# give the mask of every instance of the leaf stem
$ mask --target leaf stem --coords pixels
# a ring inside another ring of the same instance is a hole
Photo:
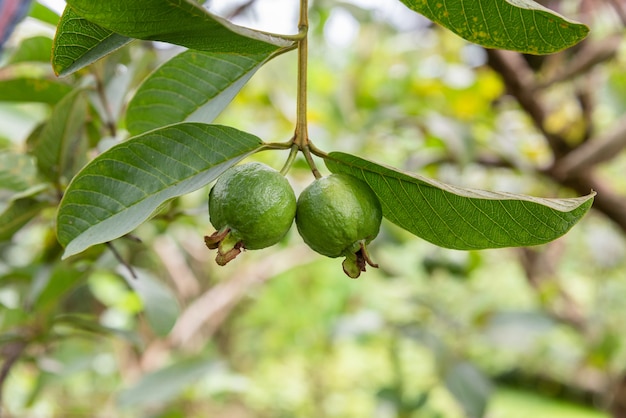
[[[297,155],[298,151],[299,150],[297,145],[296,144],[292,144],[290,152],[288,157],[283,167],[280,171],[280,173],[284,176],[285,176],[291,167]]]
[[[320,178],[322,177],[313,159],[310,146],[312,146],[308,134],[307,105],[307,86],[308,64],[308,0],[300,0],[300,11],[298,27],[298,32],[301,37],[298,41],[298,69],[297,92],[297,116],[296,125],[293,142],[304,155],[307,162],[315,178]]]
[[[316,147],[312,142],[309,142],[308,147],[310,151],[312,154],[324,159],[330,158],[330,156],[325,152]]]
[[[104,114],[102,118],[107,129],[112,137],[116,137],[117,133],[115,118],[113,115],[111,108],[110,103],[108,99],[104,82],[99,70],[100,68],[104,72],[103,66],[99,64],[93,72],[95,78],[96,84],[96,91],[101,103]]]
[[[322,177],[321,173],[319,172],[313,159],[309,145],[306,145],[302,150],[302,151],[309,166],[315,178],[318,179]]]

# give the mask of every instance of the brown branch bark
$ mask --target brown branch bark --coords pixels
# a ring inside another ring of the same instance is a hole
[[[565,187],[570,188],[581,194],[586,194],[593,190],[597,192],[593,208],[614,222],[626,233],[626,197],[617,193],[610,184],[600,178],[595,170],[599,164],[609,161],[626,147],[626,117],[621,118],[616,124],[599,136],[589,138],[575,147],[571,147],[564,138],[545,129],[544,123],[548,115],[540,94],[534,73],[520,54],[506,51],[487,50],[488,64],[501,76],[509,94],[513,96],[532,120],[537,129],[543,134],[553,154],[553,166],[540,172]],[[610,392],[609,408],[614,418],[626,418],[626,374],[621,374],[615,381]],[[578,61],[578,69],[565,74],[561,79],[569,79],[572,75],[584,77],[583,73],[590,70],[596,63],[598,59],[605,60],[610,58],[617,44],[613,39],[605,49],[600,50],[598,54],[590,54],[592,59]],[[557,314],[583,332],[588,319],[583,317],[572,300],[565,298],[565,305],[568,309]],[[531,285],[537,286],[536,279],[532,269],[528,268],[527,273]],[[591,126],[587,126],[587,133],[592,132]],[[616,1],[614,7],[622,8]],[[535,263],[527,263],[532,268]],[[592,109],[583,109],[590,113]]]
[[[601,137],[584,142],[579,148],[595,149],[592,155],[585,158],[580,157],[584,151],[577,152],[576,148],[572,149],[560,135],[546,131],[544,124],[547,116],[547,112],[537,89],[536,78],[532,70],[519,53],[495,50],[487,50],[489,65],[500,74],[509,94],[517,100],[523,110],[529,115],[537,129],[542,133],[553,153],[554,161],[552,167],[541,172],[565,187],[575,190],[578,194],[585,195],[593,190],[597,192],[594,202],[594,209],[602,213],[615,223],[626,233],[626,197],[618,194],[607,184],[600,179],[595,172],[596,165],[607,160],[616,155],[616,151],[622,149],[623,136],[626,135],[626,127],[621,127],[621,122]],[[560,166],[564,161],[566,166]],[[581,161],[585,163],[579,165]]]
[[[613,418],[626,418],[626,375],[622,375],[617,382],[615,382],[613,390],[611,394],[610,411]]]
[[[594,67],[614,58],[621,44],[623,37],[623,33],[617,33],[597,41],[588,41],[586,40],[582,43],[580,48],[567,63],[567,65],[559,67],[561,69],[545,82],[540,84],[539,88],[544,88],[556,83],[570,80],[587,73]]]
[[[582,144],[559,160],[555,165],[553,171],[555,175],[564,178],[568,178],[578,172],[583,172],[600,163],[611,160],[613,158],[626,147],[626,116],[623,116],[608,130],[594,138]]]
[[[2,408],[3,389],[6,381],[12,368],[22,355],[27,346],[27,342],[22,340],[18,340],[7,344],[7,345],[1,349],[1,353],[5,360],[0,371],[0,418],[3,416]]]
[[[517,52],[487,49],[488,63],[502,78],[508,93],[516,99],[525,112],[529,115],[535,126],[544,136],[557,159],[570,151],[570,147],[559,135],[551,133],[546,130],[544,125],[547,113],[543,104],[537,96],[538,85],[533,71],[521,55]]]
[[[199,297],[182,312],[168,338],[170,345],[174,347],[189,346],[194,338],[200,336],[203,342],[209,336],[215,333],[220,326],[227,318],[229,314],[246,295],[250,289],[287,270],[308,261],[313,255],[303,246],[293,246],[277,254],[276,258],[266,259],[260,262],[240,270],[227,281],[218,284]],[[283,261],[277,264],[277,258]]]

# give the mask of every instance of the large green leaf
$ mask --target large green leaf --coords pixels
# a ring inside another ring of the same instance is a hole
[[[77,15],[70,7],[66,7],[57,28],[57,32],[54,40],[52,52],[52,68],[58,76],[66,76],[96,61],[106,55],[129,43],[132,39],[113,32]]]
[[[37,102],[51,104],[55,104],[71,91],[72,87],[66,84],[46,79],[38,78],[17,78],[13,79],[0,80],[0,101],[23,102]]]
[[[570,20],[530,0],[400,0],[409,8],[440,24],[468,41],[490,48],[513,50],[531,54],[550,54],[569,47],[579,42],[587,36],[589,30],[587,26]]]
[[[64,258],[78,253],[93,245],[109,241],[126,234],[146,220],[163,203],[175,197],[197,190],[212,181],[228,168],[240,160],[263,147],[262,141],[254,136],[229,127],[196,123],[181,123],[148,132],[115,146],[94,159],[75,177],[68,187],[60,204],[57,219],[57,233],[60,244],[66,246]]]
[[[216,52],[255,54],[271,52],[279,48],[292,46],[294,41],[287,36],[270,34],[235,25],[224,19],[210,13],[200,5],[190,0],[171,1],[167,0],[136,0],[132,1],[122,0],[95,1],[89,0],[68,0],[68,5],[79,15],[118,34],[138,39],[162,41],[179,45],[192,49]]]
[[[40,173],[52,182],[57,183],[63,179],[69,180],[85,162],[86,142],[83,133],[86,118],[87,106],[86,94],[83,90],[77,89],[71,93],[66,95],[54,108],[50,118],[43,127],[35,141],[33,153],[37,159],[37,163]]]
[[[183,121],[210,123],[221,112],[256,71],[263,65],[270,55],[269,53],[250,55],[216,53],[188,50],[169,60],[144,81],[129,104],[127,112],[127,128],[133,135],[170,124]]]
[[[326,160],[326,164],[332,172],[343,172],[365,180],[380,199],[385,217],[402,228],[438,246],[455,249],[464,250],[539,245],[560,237],[576,224],[591,207],[595,193],[580,198],[562,199],[546,199],[501,192],[492,192],[456,187],[423,177],[383,166],[348,154],[333,152]]]

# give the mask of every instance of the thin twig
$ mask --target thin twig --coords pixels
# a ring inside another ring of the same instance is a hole
[[[110,241],[106,243],[107,246],[111,251],[117,260],[128,270],[130,274],[133,279],[137,279],[138,277],[135,272],[131,265],[126,261],[125,261],[121,255],[113,245]]]
[[[22,355],[27,346],[27,342],[22,340],[18,340],[8,344],[8,345],[3,348],[2,353],[5,359],[5,361],[2,366],[0,370],[0,418],[2,417],[2,413],[3,395],[4,384],[9,375],[10,371]]]
[[[611,5],[615,10],[621,21],[624,26],[626,26],[626,10],[623,6],[622,0],[608,0]]]
[[[548,131],[545,126],[545,120],[547,116],[543,103],[541,103],[536,94],[537,86],[534,73],[523,58],[521,54],[515,52],[487,49],[488,63],[502,78],[509,94],[516,98],[519,104],[530,117],[537,129],[542,133],[557,159],[569,152],[571,148],[563,138]]]
[[[109,133],[112,137],[116,137],[117,132],[115,120],[111,108],[106,92],[104,83],[97,70],[94,70],[93,72],[96,82],[96,89],[97,93],[102,105],[102,107],[105,113],[106,120],[104,120],[105,125],[108,129]]]
[[[577,171],[585,171],[603,162],[611,160],[626,148],[626,116],[623,116],[610,127],[610,129],[600,135],[596,138],[592,138],[579,146],[571,152],[559,160],[555,165],[553,172],[556,176],[564,178],[572,176]]]

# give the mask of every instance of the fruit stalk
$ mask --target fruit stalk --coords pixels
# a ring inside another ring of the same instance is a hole
[[[297,117],[294,141],[302,151],[308,143],[307,112],[307,87],[308,43],[308,0],[300,0],[300,13],[298,25],[298,30],[302,37],[298,42],[298,69],[297,92]]]
[[[307,111],[307,87],[308,65],[308,0],[300,0],[300,11],[298,27],[300,38],[298,42],[298,67],[297,102],[297,116],[295,132],[293,141],[303,153],[308,164],[312,172],[316,178],[320,178],[321,174],[317,168],[310,151],[309,146]]]

